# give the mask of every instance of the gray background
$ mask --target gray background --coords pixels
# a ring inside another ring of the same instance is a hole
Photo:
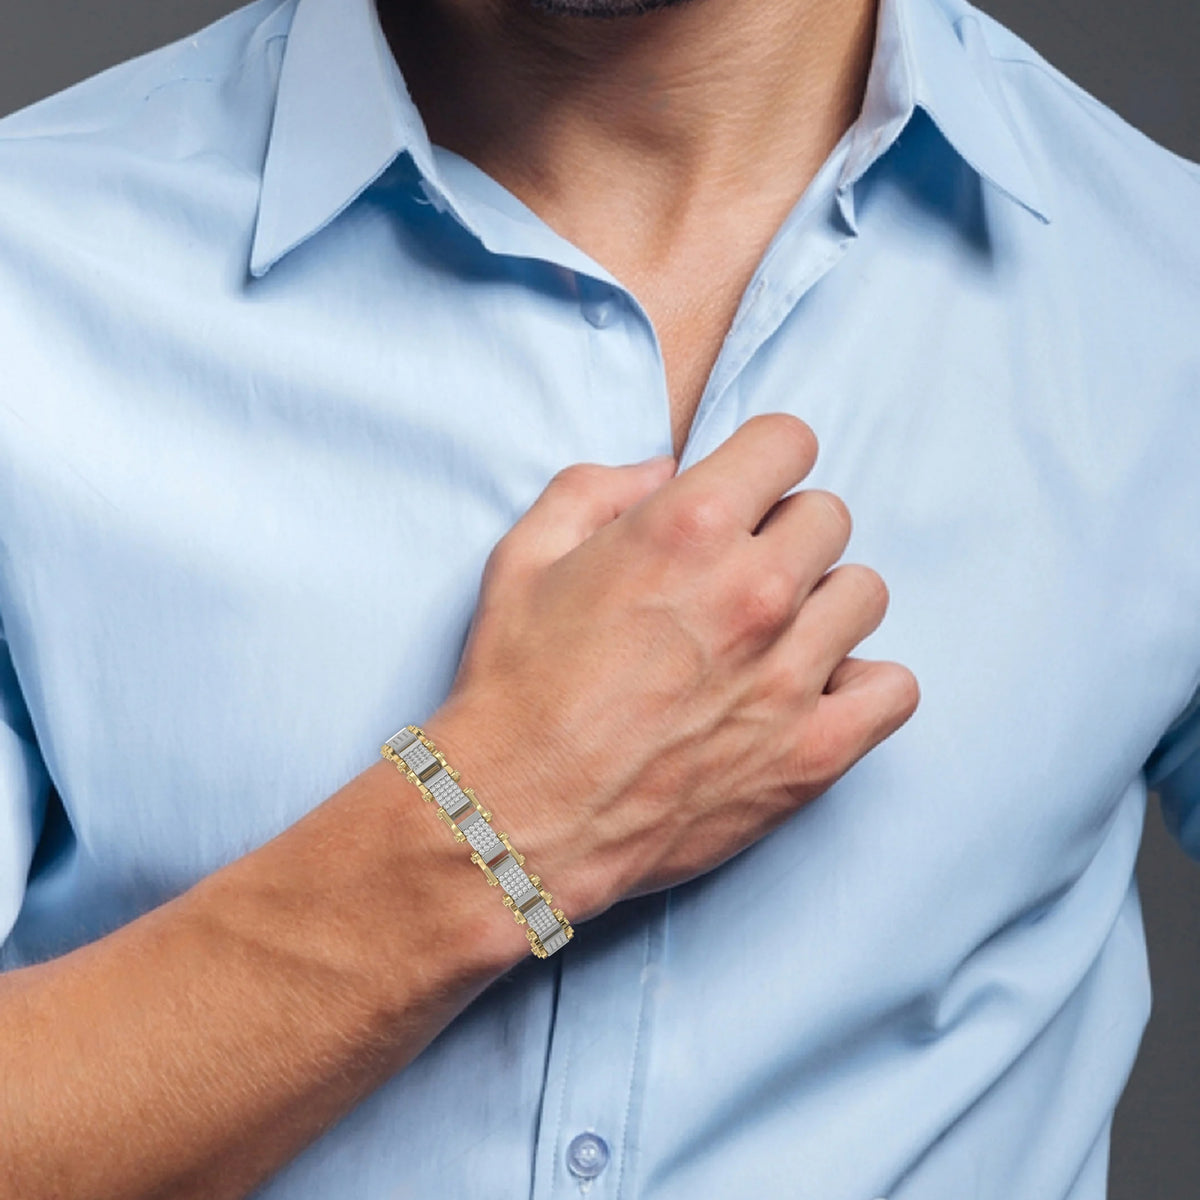
[[[1164,831],[1158,806],[1153,796],[1138,871],[1146,922],[1154,992],[1154,1010],[1135,1071],[1118,1112],[1112,1153],[1111,1200],[1196,1200],[1200,1195],[1200,866],[1189,861]],[[1020,34],[1056,65],[1151,137],[1193,160],[1200,160],[1200,77],[1195,58],[1200,42],[1200,4],[1195,0],[982,0],[981,6]],[[237,6],[223,0],[0,0],[0,113],[6,113],[121,60],[191,32]]]

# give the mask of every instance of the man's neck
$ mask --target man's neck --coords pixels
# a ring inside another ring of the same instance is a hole
[[[647,266],[670,257],[722,213],[736,213],[739,222],[778,224],[859,111],[873,44],[876,0],[694,0],[652,13],[607,19],[544,13],[525,0],[378,0],[382,23],[433,141],[459,153],[493,176],[562,233],[617,272],[627,263]]]
[[[744,291],[776,231],[860,109],[873,46],[877,0],[694,0],[650,14],[605,19],[540,13],[526,0],[380,0],[383,25],[433,141],[474,162],[627,287],[649,316],[658,337],[669,400],[673,450],[679,454]]]

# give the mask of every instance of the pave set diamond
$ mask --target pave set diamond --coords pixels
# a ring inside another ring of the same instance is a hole
[[[504,833],[498,833],[491,825],[491,815],[479,804],[470,788],[460,788],[457,774],[418,726],[406,726],[384,744],[381,752],[420,789],[425,799],[438,805],[438,816],[449,824],[457,840],[467,842],[472,848],[471,860],[480,866],[491,885],[499,886],[506,893],[504,901],[519,924],[524,925],[534,954],[546,958],[566,944],[574,932],[561,910],[550,908],[551,894],[541,888],[540,879],[523,871],[524,857],[513,849]]]

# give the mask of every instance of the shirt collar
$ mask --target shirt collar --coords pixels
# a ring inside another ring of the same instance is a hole
[[[974,171],[1047,225],[1051,217],[1007,109],[1001,84],[975,9],[958,0],[880,0],[875,50],[865,92],[862,114],[839,180],[839,193],[852,185],[898,136],[917,106],[923,109],[953,148]]]
[[[250,260],[250,273],[261,277],[281,258],[333,221],[404,152],[408,152],[441,206],[454,210],[455,202],[442,182],[423,122],[412,102],[379,23],[373,0],[297,0],[282,64],[272,128],[268,144]],[[977,16],[963,0],[944,0],[956,6],[956,17],[937,0],[880,0],[875,47],[862,110],[838,184],[839,193],[852,186],[900,133],[917,105],[927,112],[946,139],[978,174],[1045,223],[1050,219],[1009,117]]]
[[[262,276],[282,257],[330,223],[387,169],[401,152],[408,150],[425,176],[436,176],[429,139],[379,24],[373,0],[297,0],[280,73],[273,122],[268,143],[250,262],[251,275]]]

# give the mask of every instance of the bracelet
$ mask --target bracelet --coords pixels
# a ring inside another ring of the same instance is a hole
[[[511,910],[517,924],[524,926],[534,955],[546,959],[570,940],[575,932],[560,909],[551,909],[552,894],[542,888],[540,878],[523,871],[524,856],[512,848],[505,833],[495,831],[491,824],[492,814],[480,805],[471,788],[459,787],[459,773],[451,768],[439,750],[418,726],[408,725],[391,738],[381,747],[381,755],[390,761],[419,789],[426,801],[438,804],[437,815],[449,825],[457,842],[467,842],[472,846],[471,860],[481,868],[490,886],[500,886],[506,894],[502,902]]]

